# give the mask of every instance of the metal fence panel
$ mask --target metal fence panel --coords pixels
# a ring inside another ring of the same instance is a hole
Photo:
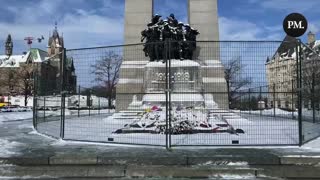
[[[34,71],[34,109],[34,117],[33,119],[35,127],[39,132],[56,138],[60,138],[61,130],[61,113],[63,110],[62,106],[61,85],[62,78],[61,74],[61,66],[62,58],[61,53],[48,59],[44,62],[37,64]]]
[[[35,106],[36,124],[39,131],[68,140],[129,144],[154,145],[170,147],[175,146],[266,145],[297,145],[319,136],[318,126],[319,118],[316,98],[317,82],[315,73],[311,74],[313,78],[311,91],[307,87],[307,70],[310,66],[304,57],[305,51],[298,52],[300,45],[299,41],[246,41],[182,42],[167,41],[165,42],[89,48],[67,50],[63,66],[61,84],[59,88],[42,89],[39,84]],[[308,107],[312,109],[311,114],[304,108],[305,98],[315,100],[309,102]],[[189,47],[198,47],[195,51],[187,52]],[[75,71],[68,71],[69,67]]]
[[[301,43],[300,46],[299,69],[300,75],[299,75],[301,86],[301,129],[302,136],[301,143],[305,143],[316,138],[320,136],[320,98],[319,94],[320,80],[320,53],[314,49],[309,46],[311,45],[306,45]]]

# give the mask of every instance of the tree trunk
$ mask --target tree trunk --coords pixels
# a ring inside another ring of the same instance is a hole
[[[25,92],[24,96],[25,94],[24,101],[24,105],[27,106],[28,98],[28,94],[26,90]]]
[[[227,86],[228,100],[228,106],[230,110],[231,106],[231,95],[230,92],[231,94],[230,89],[230,84],[228,80],[227,81]]]
[[[112,98],[110,94],[108,97],[108,106],[110,110],[112,106]]]

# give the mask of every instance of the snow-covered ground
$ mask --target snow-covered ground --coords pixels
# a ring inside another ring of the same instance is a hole
[[[8,141],[10,140],[0,138],[0,153],[1,157],[8,156],[10,156],[16,154],[12,149],[13,149],[19,146],[20,144],[21,146],[21,143],[14,141]]]
[[[303,145],[302,148],[306,149],[319,150],[320,152],[320,137]]]
[[[276,108],[274,109],[257,110],[253,111],[241,111],[242,114],[243,113],[250,114],[261,115],[268,116],[285,117],[290,118],[294,117],[297,118],[298,116],[298,112],[291,112],[283,110]],[[233,112],[240,112],[240,111],[233,110],[235,111]]]
[[[237,114],[242,117],[227,120],[236,129],[243,129],[245,134],[215,133],[207,133],[189,134],[171,135],[171,145],[182,145],[280,145],[289,145],[298,144],[298,122],[289,118],[281,118],[269,116],[260,116],[252,111],[252,114],[246,113]],[[100,116],[97,110],[91,110],[91,116],[88,116],[88,110],[84,110],[80,111],[80,117],[77,117],[78,110],[66,110],[65,131],[65,138],[68,139],[93,141],[110,142],[134,144],[165,145],[166,136],[163,134],[139,133],[123,134],[114,134],[115,131],[122,128],[127,124],[131,124],[134,120],[131,118],[111,118],[112,110],[100,110]],[[50,121],[50,117],[58,116],[61,111],[47,111],[46,114],[47,121],[38,124],[38,131],[52,136],[59,137],[60,133],[60,122],[58,117],[55,121]],[[0,124],[5,122],[32,118],[32,112],[11,112],[7,113],[0,113]],[[320,124],[315,124],[308,122],[303,122],[303,131],[306,140],[315,138],[320,135]],[[311,148],[320,148],[320,139],[306,144]],[[40,111],[38,115],[40,117],[42,112]]]
[[[183,134],[181,135],[172,135],[172,145],[280,145],[289,145],[298,144],[298,122],[290,119],[269,117],[258,117],[254,115],[248,115],[244,117],[248,120],[238,119],[229,120],[232,125],[236,128],[240,128],[244,130],[246,134],[214,133]],[[92,141],[138,144],[161,145],[165,145],[166,136],[163,134],[136,133],[128,134],[118,134],[112,133],[119,129],[123,128],[127,124],[133,123],[133,119],[115,119],[108,117],[108,115],[97,115],[95,116],[65,119],[65,138],[68,139]],[[59,121],[51,121],[53,122],[40,123],[38,126],[38,130],[49,135],[57,135],[59,131]],[[232,144],[237,142],[240,144]]]
[[[33,115],[32,111],[27,111],[29,112],[10,112],[0,113],[0,124],[6,121],[11,121],[27,119],[30,119],[34,116]]]
[[[33,117],[33,113],[32,111],[29,111],[25,112],[0,112],[0,124],[4,122],[21,120],[30,119],[34,118]],[[80,110],[79,113],[81,116],[85,115],[89,115],[89,111],[90,111],[90,115],[100,114],[104,114],[113,113],[114,111],[114,109],[103,109],[99,110]],[[38,110],[38,117],[42,117],[44,116],[48,117],[55,116],[59,116],[61,112],[60,110],[54,111],[50,111],[48,110],[44,111],[46,112]],[[66,116],[78,115],[78,110],[72,110],[66,109],[65,112]]]

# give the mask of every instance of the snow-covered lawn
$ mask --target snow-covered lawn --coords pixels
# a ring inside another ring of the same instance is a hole
[[[283,110],[277,108],[275,109],[270,109],[250,111],[240,111],[242,112],[235,110],[234,111],[234,112],[238,112],[246,114],[250,114],[259,115],[269,116],[284,117],[290,118],[294,117],[297,118],[298,116],[298,114],[297,110],[296,112],[291,112]]]
[[[11,121],[27,119],[31,119],[33,116],[33,115],[32,111],[27,111],[29,112],[8,112],[0,113],[0,124],[6,121]]]
[[[253,115],[243,115],[248,120],[239,119],[229,120],[234,127],[243,129],[246,133],[242,134],[216,133],[206,133],[190,134],[172,135],[172,145],[252,145],[289,145],[298,144],[298,125],[297,121],[283,118],[265,117],[261,117]],[[65,119],[65,138],[68,139],[105,142],[110,142],[136,144],[165,145],[166,136],[163,134],[136,133],[126,134],[118,134],[112,133],[119,129],[123,128],[126,124],[130,124],[134,121],[131,119],[118,119],[108,118],[107,115],[97,115],[95,116]],[[60,126],[59,121],[51,121],[53,122],[40,123],[38,126],[38,130],[49,135],[58,135]]]
[[[298,122],[289,118],[281,118],[269,116],[260,116],[260,111],[253,111],[251,115],[248,113],[240,113],[241,118],[228,119],[228,122],[236,129],[243,129],[245,134],[215,133],[207,133],[189,134],[171,135],[171,144],[174,145],[255,145],[287,145],[298,144]],[[109,110],[100,110],[100,116],[97,110],[91,110],[91,116],[87,116],[77,117],[78,110],[66,110],[65,131],[65,138],[68,139],[94,141],[123,143],[134,144],[165,145],[166,138],[165,134],[138,133],[122,134],[114,134],[115,131],[122,128],[127,124],[131,124],[134,120],[132,118],[122,119],[110,118],[112,111],[109,114]],[[57,120],[38,124],[38,128],[39,132],[56,137],[60,137],[60,123],[59,118]],[[0,124],[7,122],[32,118],[32,112],[9,112],[5,113],[0,113]],[[306,140],[315,138],[320,135],[320,124],[315,124],[307,122],[303,122],[303,132]],[[307,147],[311,147],[320,148],[320,139],[307,143]],[[49,117],[59,115],[60,111],[47,111],[46,116],[50,121]],[[80,115],[88,115],[89,110],[84,110],[80,111]],[[40,117],[43,112],[39,112]],[[289,117],[290,112],[286,113]]]
[[[28,119],[32,119],[33,117],[33,113],[32,111],[28,111],[26,112],[0,112],[0,124],[4,122],[11,121],[23,120]],[[51,111],[47,110],[45,112],[39,110],[38,113],[38,117],[42,117],[44,116],[48,117],[55,116],[59,116],[61,112],[60,110],[55,111]],[[90,110],[90,115],[100,114],[113,113],[114,111],[113,109],[109,110],[110,109],[102,109],[100,110]],[[68,116],[76,115],[78,114],[78,110],[70,110],[66,109],[65,111],[65,115]],[[79,113],[81,115],[89,115],[89,110],[80,110]]]

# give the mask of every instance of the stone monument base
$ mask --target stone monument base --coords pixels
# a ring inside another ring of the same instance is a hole
[[[220,61],[216,60],[199,61],[189,60],[171,60],[171,104],[175,106],[197,106],[207,108],[215,108],[228,109],[228,99],[226,82],[224,76],[224,68]],[[138,103],[142,109],[142,107],[158,105],[159,106],[163,106],[166,101],[165,95],[166,77],[166,64],[161,62],[133,61],[124,61],[120,71],[120,79],[117,88],[116,107],[117,111],[126,110],[133,107],[138,108]]]

